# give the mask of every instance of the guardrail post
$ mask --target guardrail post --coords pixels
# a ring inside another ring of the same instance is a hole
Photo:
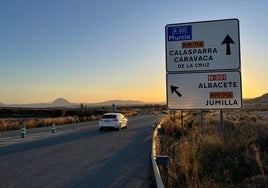
[[[26,134],[26,126],[25,125],[21,125],[20,129],[21,127],[21,138],[25,138]]]
[[[163,128],[160,127],[158,128],[157,129],[158,136],[162,136],[162,135],[164,132]]]
[[[73,121],[74,124],[78,123],[77,122],[78,116],[75,115]]]
[[[164,134],[164,132],[163,128],[159,127],[158,129],[157,127],[158,138],[160,138],[159,140],[161,148],[160,146],[160,151],[161,149],[160,153],[162,153],[163,149],[162,139],[161,138],[163,134]]]
[[[156,161],[157,165],[162,165],[163,167],[163,179],[165,187],[168,187],[168,163],[169,159],[168,156],[164,155],[159,155],[161,156],[156,156]]]
[[[56,132],[56,127],[54,123],[51,125],[51,132],[54,133]]]

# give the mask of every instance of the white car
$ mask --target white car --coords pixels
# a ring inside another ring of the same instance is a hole
[[[127,118],[126,118],[120,113],[105,113],[99,121],[99,130],[101,130],[103,128],[117,128],[115,129],[121,130],[121,128],[127,128],[127,122],[128,122]]]

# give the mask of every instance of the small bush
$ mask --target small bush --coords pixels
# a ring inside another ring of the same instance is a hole
[[[225,114],[226,119],[224,122],[224,127],[220,127],[219,120],[216,113],[206,112],[204,120],[204,132],[202,132],[200,127],[197,122],[201,122],[198,116],[190,114],[185,118],[184,127],[174,124],[174,114],[168,115],[164,118],[162,126],[164,130],[164,134],[161,138],[162,147],[162,154],[170,156],[169,173],[169,187],[238,187],[242,182],[245,183],[246,179],[260,175],[264,177],[268,172],[268,128],[267,121],[255,115],[240,113],[236,112],[237,119],[232,112]]]
[[[53,124],[60,125],[69,124],[77,122],[82,122],[87,121],[96,120],[101,116],[87,116],[77,119],[76,118],[72,116],[68,116],[68,117],[47,118],[13,118],[1,119],[0,122],[0,131],[5,131],[16,130],[20,129],[21,125],[24,124],[28,129],[30,128],[47,127],[52,125]]]
[[[22,115],[17,115],[13,118],[0,118],[0,131],[6,131],[15,130],[20,128],[23,123],[28,128],[47,127],[53,125],[51,124],[61,125],[81,122],[90,121],[95,121],[99,119],[105,113],[110,111],[105,108],[90,108],[85,105],[81,104],[79,109],[75,110],[69,110],[72,115],[65,115],[67,114],[71,114],[64,109],[58,110],[60,109],[50,109],[48,110],[44,109],[40,110],[36,109],[32,110],[28,109],[17,109],[13,112],[5,113],[10,114],[14,114],[15,112]],[[140,109],[126,108],[121,108],[117,111],[124,114],[128,117],[137,115]],[[31,117],[31,114],[41,114],[41,117]],[[42,117],[47,113],[54,116],[50,117]],[[20,117],[24,115],[26,117]]]

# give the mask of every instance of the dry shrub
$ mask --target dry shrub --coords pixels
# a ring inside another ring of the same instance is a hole
[[[8,125],[8,123],[6,121],[2,120],[0,120],[0,131],[7,131]]]
[[[165,134],[168,135],[175,137],[179,137],[181,136],[183,132],[183,128],[179,125],[178,124],[174,124],[174,117],[172,116],[165,116],[163,119],[161,127],[163,128]]]
[[[182,130],[182,127],[174,123],[173,113],[164,117],[163,122],[164,135],[160,138],[163,145],[162,152],[170,157],[169,172],[169,187],[236,187],[246,179],[259,175],[266,176],[268,172],[268,129],[267,120],[257,115],[236,111],[234,112],[228,111],[225,115],[224,127],[220,127],[219,118],[215,112],[208,112],[204,117],[204,131],[202,132],[200,126],[185,126]],[[188,119],[194,119],[194,122],[200,122],[200,118],[193,114],[189,114]]]
[[[45,118],[8,118],[0,119],[0,131],[8,131],[13,130],[20,129],[21,125],[25,125],[29,130],[29,128],[46,127],[53,125],[51,124],[60,125],[69,124],[74,123],[90,121],[95,121],[101,118],[102,112],[97,114],[97,111],[94,115],[94,113],[86,116],[76,117],[78,116],[69,116],[63,117],[49,118],[51,117]],[[120,111],[127,116],[133,116],[137,115],[139,110],[137,109],[124,109]]]
[[[244,179],[239,185],[240,188],[266,188],[268,184],[268,178],[267,176],[263,177],[265,176],[256,175],[258,176],[254,176],[249,178]]]
[[[118,112],[123,114],[127,117],[135,116],[139,113],[139,109],[131,108],[126,108],[124,109],[120,109]]]
[[[182,137],[181,140],[180,144],[178,146],[178,150],[176,158],[178,162],[177,162],[181,168],[183,175],[184,173],[185,181],[188,187],[197,187],[198,179],[198,165],[199,167],[198,160],[198,153],[199,141],[197,141],[201,138],[197,135],[194,135],[197,137]]]
[[[29,128],[46,127],[53,125],[51,124],[61,125],[68,124],[76,122],[75,121],[74,117],[70,116],[66,117],[48,118],[13,118],[1,119],[0,122],[0,131],[8,131],[13,130],[20,129],[21,125],[25,125],[29,130]],[[87,117],[79,121],[84,121],[82,120],[88,121],[92,118],[90,118]]]
[[[19,120],[10,118],[6,119],[1,119],[0,122],[0,131],[7,131],[14,130],[19,128],[21,124]]]

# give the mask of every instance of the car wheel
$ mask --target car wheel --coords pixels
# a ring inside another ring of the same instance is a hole
[[[102,129],[102,127],[100,127],[99,130],[100,132]]]

